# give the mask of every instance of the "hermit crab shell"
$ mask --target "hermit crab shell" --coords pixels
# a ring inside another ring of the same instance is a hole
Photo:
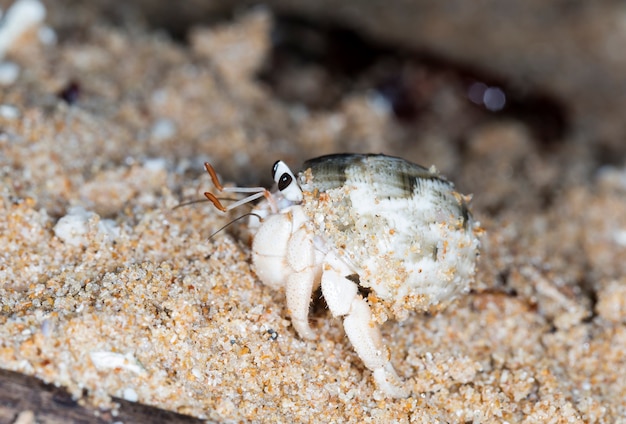
[[[297,178],[304,193],[302,205],[316,242],[323,250],[333,249],[354,271],[353,278],[368,292],[368,299],[376,320],[382,322],[389,318],[404,320],[412,310],[434,310],[458,294],[467,291],[473,279],[479,244],[478,237],[479,227],[474,223],[466,203],[467,198],[456,192],[452,183],[439,176],[437,172],[395,157],[383,155],[367,155],[348,154],[324,156],[305,162]]]

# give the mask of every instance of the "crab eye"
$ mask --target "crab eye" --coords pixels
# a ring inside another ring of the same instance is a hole
[[[286,199],[292,202],[301,202],[303,197],[302,192],[296,181],[293,173],[285,163],[281,161],[277,161],[273,166],[272,173],[273,178],[278,185],[278,189]]]
[[[283,173],[280,178],[278,182],[278,189],[281,191],[285,190],[288,186],[292,183],[293,179],[289,174],[285,173]]]

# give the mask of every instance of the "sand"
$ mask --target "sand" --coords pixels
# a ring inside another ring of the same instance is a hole
[[[626,168],[595,165],[589,158],[592,147],[574,137],[559,142],[557,151],[542,150],[524,126],[513,120],[485,124],[471,134],[464,150],[439,133],[436,148],[424,141],[408,147],[400,141],[404,131],[368,92],[350,94],[333,110],[315,111],[281,102],[253,76],[267,54],[272,16],[258,9],[226,25],[196,29],[188,46],[140,28],[135,32],[95,25],[79,37],[46,44],[32,37],[23,39],[6,57],[21,68],[17,81],[0,88],[0,366],[63,386],[97,411],[116,407],[113,396],[220,422],[522,422],[529,423],[626,422],[626,380],[623,376],[626,346]],[[240,221],[209,239],[209,235],[231,220],[207,203],[173,209],[213,188],[201,164],[210,160],[226,183],[267,184],[272,163],[280,157],[294,167],[312,156],[344,151],[397,153],[426,166],[434,164],[464,192],[474,192],[473,212],[486,231],[473,290],[436,315],[414,314],[403,323],[386,322],[382,330],[394,365],[413,392],[409,399],[386,399],[345,338],[340,320],[332,318],[322,301],[315,301],[310,320],[318,340],[300,340],[289,323],[283,293],[264,287],[251,268],[249,240]],[[70,88],[78,92],[78,100],[69,104],[57,95]]]

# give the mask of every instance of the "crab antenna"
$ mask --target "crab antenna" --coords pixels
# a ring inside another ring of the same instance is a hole
[[[215,207],[219,210],[226,213],[227,209],[222,204],[216,196],[209,192],[205,192],[204,194],[208,200],[212,202],[214,206]]]
[[[205,162],[205,168],[209,174],[214,185],[220,192],[243,193],[252,193],[252,194],[225,207],[218,198],[213,194],[209,192],[205,192],[204,194],[207,199],[212,202],[215,207],[222,212],[226,212],[244,204],[255,200],[259,198],[264,197],[268,200],[271,206],[272,210],[278,210],[269,190],[263,187],[225,187],[221,184],[213,167],[207,162]]]
[[[194,200],[182,203],[179,204],[173,207],[172,210],[178,209],[178,208],[191,205],[193,204],[207,202],[207,199],[201,199],[197,200]]]
[[[212,166],[207,162],[204,163],[206,169],[210,176],[212,181],[215,186],[219,191],[223,191],[224,188],[219,181],[217,174]]]
[[[255,213],[251,212],[249,212],[232,220],[211,234],[208,238],[209,239],[213,238],[213,237],[226,228],[238,221],[244,218],[249,216],[253,216],[257,217],[261,222],[262,220],[261,216]]]
[[[266,189],[263,189],[263,191],[256,192],[253,194],[231,204],[225,207],[218,198],[213,194],[209,192],[204,193],[208,200],[211,201],[216,208],[223,212],[226,212],[246,203],[250,202],[266,195]]]

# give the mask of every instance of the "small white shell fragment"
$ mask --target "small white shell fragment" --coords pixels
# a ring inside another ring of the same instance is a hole
[[[132,353],[125,354],[108,351],[93,351],[89,353],[92,362],[98,371],[103,371],[117,369],[122,369],[138,374],[144,373],[145,370],[139,361],[134,356]]]
[[[86,236],[88,232],[88,219],[96,214],[87,211],[81,207],[73,207],[68,209],[68,214],[61,218],[54,227],[54,234],[67,244],[77,246],[86,245],[88,242]]]
[[[68,209],[68,213],[57,222],[53,229],[56,236],[68,244],[74,246],[86,246],[89,242],[87,235],[89,231],[89,221],[92,219],[98,219],[98,215],[92,212],[86,210],[80,206],[76,206]],[[105,236],[106,239],[113,240],[119,236],[119,229],[113,220],[100,220],[97,225],[98,233]]]
[[[122,393],[122,398],[130,402],[137,402],[139,398],[138,394],[137,393],[133,388],[128,387],[124,389]]]

